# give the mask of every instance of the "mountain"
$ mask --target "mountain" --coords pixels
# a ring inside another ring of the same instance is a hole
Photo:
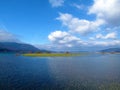
[[[110,49],[106,49],[99,51],[102,52],[120,52],[120,48],[108,48]]]
[[[12,42],[0,42],[0,52],[47,52],[47,50],[41,50],[29,44],[20,43]]]

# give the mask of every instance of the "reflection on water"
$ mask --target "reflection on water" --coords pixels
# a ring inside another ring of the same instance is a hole
[[[120,65],[120,59],[119,61],[120,55],[92,55],[76,57],[48,57],[44,58],[36,57],[30,57],[16,56],[13,54],[0,54],[0,90],[79,90],[77,89],[84,90],[119,90],[120,88],[120,69],[119,71]]]

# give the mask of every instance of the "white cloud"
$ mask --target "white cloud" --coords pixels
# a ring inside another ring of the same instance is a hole
[[[95,38],[93,37],[89,37],[90,40],[95,40]]]
[[[120,13],[120,0],[94,0],[94,3],[89,10],[89,14],[96,14],[98,19],[99,18],[100,18],[105,20],[108,24],[115,25],[120,25],[120,15],[119,17]]]
[[[52,32],[48,37],[51,42],[55,44],[69,47],[72,47],[77,44],[82,44],[82,40],[81,42],[80,38],[78,38],[74,36],[73,36],[68,33],[64,31],[64,32],[57,30],[59,31]]]
[[[53,7],[58,7],[63,5],[64,1],[65,0],[49,0],[49,2],[52,6]]]
[[[108,47],[109,46],[113,46],[120,45],[120,41],[118,35],[119,34],[118,30],[120,30],[120,0],[94,0],[94,2],[92,6],[90,8],[87,13],[91,14],[95,14],[96,16],[93,21],[91,20],[81,19],[77,17],[75,17],[71,14],[65,13],[60,13],[58,18],[56,19],[60,21],[61,21],[63,26],[64,26],[69,30],[67,31],[56,31],[51,33],[48,37],[51,42],[55,45],[57,43],[58,46],[62,46],[75,47],[73,48],[77,47],[78,48],[82,46],[84,47],[91,46],[89,47],[100,46],[104,46]],[[79,9],[82,9],[84,6],[77,4],[73,4],[73,6]],[[78,35],[79,33],[80,38],[75,36],[76,34]],[[95,35],[97,33],[101,33],[103,34],[99,34]],[[91,37],[93,34],[94,36],[95,37]],[[85,38],[84,36],[80,36],[83,35],[85,35]],[[83,38],[83,40],[79,39],[82,38]],[[74,35],[72,35],[73,33]],[[89,34],[90,33],[92,34]]]
[[[19,41],[16,37],[16,36],[4,30],[0,30],[0,42],[19,42]]]
[[[106,31],[119,31],[120,30],[120,26],[117,26],[112,28],[110,27],[106,28]]]
[[[60,13],[60,16],[56,19],[59,20],[60,20],[64,26],[66,26],[69,30],[69,31],[81,34],[86,34],[90,32],[96,31],[96,30],[100,28],[98,27],[104,24],[104,21],[100,19],[98,19],[95,21],[90,21],[83,19],[81,19],[74,17],[70,14],[64,13],[66,14]]]
[[[102,34],[99,36],[95,35],[98,37],[93,38],[92,36],[91,39],[92,41],[85,40],[81,40],[81,39],[68,33],[69,32],[61,31],[56,31],[54,32],[53,32],[48,36],[49,40],[53,43],[48,46],[50,46],[50,50],[51,49],[55,48],[53,49],[57,50],[55,49],[60,50],[66,50],[66,49],[70,50],[68,49],[73,50],[80,50],[78,49],[82,50],[86,50],[92,48],[91,51],[94,47],[94,49],[97,50],[97,48],[95,49],[95,47],[103,47],[119,46],[120,44],[120,40],[114,39],[116,38],[116,34],[115,32],[111,33],[106,34],[108,35],[103,36]],[[102,39],[107,39],[105,40],[98,40],[95,38]],[[109,39],[113,39],[112,41],[110,40],[106,40]]]
[[[96,41],[92,42],[92,45],[95,46],[117,46],[118,45],[119,47],[120,43],[120,40],[115,40],[111,41]]]
[[[105,36],[101,34],[97,34],[96,37],[98,39],[116,39],[117,37],[117,36],[116,32],[111,32],[113,33],[109,33],[106,35]]]
[[[83,5],[74,3],[74,4],[71,5],[79,9],[82,9],[86,6]]]
[[[62,38],[68,35],[68,33],[66,32],[58,31],[54,31],[56,32],[52,32],[48,37],[50,41],[56,41],[56,39],[61,38]]]

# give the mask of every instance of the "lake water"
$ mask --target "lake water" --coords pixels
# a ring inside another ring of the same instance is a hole
[[[104,55],[98,54],[84,56],[72,57],[32,57],[16,56],[13,54],[0,54],[0,90],[120,90],[120,55],[118,54],[108,54]]]

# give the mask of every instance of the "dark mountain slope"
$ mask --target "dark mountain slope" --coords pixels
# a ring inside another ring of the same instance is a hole
[[[120,48],[108,48],[110,49],[101,50],[100,52],[120,52]]]
[[[41,50],[29,44],[18,43],[14,42],[0,42],[0,52],[6,51],[7,52],[45,52],[48,50]]]

